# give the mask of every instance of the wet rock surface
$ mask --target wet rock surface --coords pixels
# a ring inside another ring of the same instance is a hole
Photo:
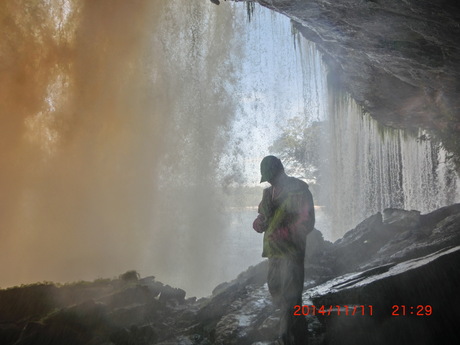
[[[389,209],[370,217],[359,224],[334,243],[324,241],[318,229],[309,235],[305,267],[306,277],[302,311],[307,319],[311,344],[452,344],[459,336],[456,323],[460,316],[460,299],[457,292],[460,286],[460,203],[422,215],[415,211]],[[5,345],[48,344],[92,344],[96,345],[153,344],[198,344],[202,345],[213,344],[270,345],[276,337],[279,316],[271,301],[266,283],[267,263],[263,262],[242,273],[233,281],[220,284],[207,299],[186,298],[185,291],[162,284],[151,277],[141,279],[132,272],[118,279],[79,283],[61,286],[43,284],[0,290],[0,343]]]
[[[458,333],[453,326],[460,316],[458,308],[451,306],[458,306],[460,302],[456,292],[460,283],[460,274],[458,267],[460,256],[460,246],[452,248],[440,251],[423,257],[402,262],[398,264],[388,264],[363,272],[348,274],[329,281],[324,284],[308,290],[307,295],[316,306],[325,306],[324,312],[317,312],[317,316],[325,326],[325,344],[355,344],[376,343],[391,344],[418,343],[425,344],[454,343]],[[444,334],[444,342],[440,342],[438,334]],[[331,312],[331,307],[336,309]],[[340,311],[336,310],[339,305]]]

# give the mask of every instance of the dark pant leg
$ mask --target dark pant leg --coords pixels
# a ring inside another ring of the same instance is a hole
[[[306,345],[307,324],[304,316],[294,316],[294,305],[302,305],[302,295],[304,280],[304,270],[303,259],[273,258],[269,258],[268,286],[275,305],[280,308],[281,312],[280,321],[280,337],[282,337],[286,345]]]
[[[281,299],[282,293],[282,281],[281,281],[282,259],[278,258],[269,258],[269,264],[267,282],[270,293],[272,297],[273,303],[277,308],[281,308],[282,303]]]

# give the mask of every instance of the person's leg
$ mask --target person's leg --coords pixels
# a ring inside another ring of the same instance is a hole
[[[285,316],[284,307],[285,309],[285,300],[283,294],[283,280],[284,260],[280,258],[269,258],[269,264],[267,282],[274,306],[281,310],[280,321],[279,327],[277,344],[283,345],[284,343],[282,339],[283,335],[286,331]]]
[[[302,296],[304,280],[304,271],[303,260],[296,260],[284,259],[281,268],[282,285],[281,294],[283,298],[281,310],[280,331],[282,332],[285,344],[288,345],[306,345],[307,325],[304,315],[295,316],[294,313],[296,304],[302,306]]]
[[[273,303],[277,308],[281,308],[281,297],[282,287],[281,282],[282,284],[281,277],[281,258],[269,258],[269,262],[267,282],[270,293],[272,297]]]

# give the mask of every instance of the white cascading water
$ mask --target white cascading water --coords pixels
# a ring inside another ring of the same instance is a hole
[[[350,96],[335,94],[331,98],[328,126],[330,146],[324,152],[329,155],[328,165],[324,166],[328,174],[327,179],[330,183],[326,187],[327,212],[331,220],[331,238],[341,237],[345,232],[370,215],[390,207],[411,210],[416,210],[426,213],[459,200],[459,179],[452,164],[446,160],[446,153],[440,144],[428,139],[427,135],[421,131],[416,135],[409,134],[401,130],[390,129],[380,125],[360,108]]]

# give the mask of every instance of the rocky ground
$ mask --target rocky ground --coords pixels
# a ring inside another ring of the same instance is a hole
[[[324,241],[319,231],[315,230],[308,238],[308,254],[306,258],[306,277],[302,311],[309,322],[310,344],[452,344],[460,333],[456,324],[460,316],[460,299],[457,292],[460,285],[460,203],[423,215],[416,211],[389,209],[368,218],[335,243]],[[118,279],[83,282],[60,286],[46,283],[0,290],[0,344],[8,345],[43,344],[139,345],[156,344],[208,344],[269,345],[276,336],[277,312],[271,303],[265,280],[267,267],[266,261],[242,273],[233,281],[221,284],[214,289],[212,296],[200,299],[186,297],[185,291],[168,286],[156,281],[154,277],[140,278],[135,271],[125,273]]]

